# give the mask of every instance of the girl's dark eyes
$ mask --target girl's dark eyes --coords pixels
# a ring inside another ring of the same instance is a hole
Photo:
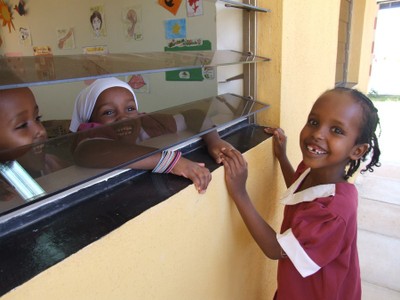
[[[128,112],[131,112],[136,110],[134,106],[131,106],[127,108]]]
[[[345,132],[341,129],[337,127],[333,127],[332,129],[332,133],[333,131],[336,135],[337,134],[343,135],[344,133]]]
[[[109,110],[105,111],[101,114],[107,116],[112,115],[113,111],[112,110]]]
[[[41,122],[42,116],[40,115],[36,117],[36,120],[37,122]]]
[[[318,122],[316,120],[312,119],[310,119],[309,121],[308,119],[308,124],[314,126],[318,125]]]

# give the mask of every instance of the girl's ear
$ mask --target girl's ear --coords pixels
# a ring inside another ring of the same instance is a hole
[[[358,144],[354,146],[350,154],[350,159],[353,160],[357,160],[361,158],[367,151],[369,149],[369,145],[366,143],[362,144]]]

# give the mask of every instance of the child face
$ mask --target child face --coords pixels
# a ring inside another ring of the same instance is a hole
[[[47,135],[45,129],[41,123],[40,120],[39,110],[32,92],[27,88],[17,88],[19,89],[0,90],[0,151],[3,150],[10,149],[47,140]],[[41,149],[35,149],[38,151]]]
[[[303,156],[304,163],[312,169],[330,170],[329,174],[339,178],[343,178],[344,170],[350,159],[358,159],[366,150],[368,146],[362,145],[356,145],[356,141],[359,135],[362,124],[362,108],[350,95],[340,92],[331,91],[324,94],[316,101],[308,117],[307,123],[302,130],[300,136],[300,145]]]
[[[109,124],[118,121],[130,118],[137,117],[138,113],[136,109],[135,101],[131,92],[125,88],[119,87],[113,87],[103,91],[99,96],[96,102],[90,121],[102,124]]]
[[[98,17],[94,17],[92,21],[92,25],[94,30],[97,31],[99,31],[101,28],[102,23],[100,19]]]

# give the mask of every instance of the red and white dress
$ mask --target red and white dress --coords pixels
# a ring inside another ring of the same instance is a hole
[[[319,185],[297,192],[300,185],[309,172],[301,162],[295,175],[296,180],[283,195],[281,201],[285,206],[284,217],[280,233],[277,237],[279,243],[287,255],[287,258],[280,259],[278,263],[278,288],[274,299],[307,299],[330,300],[328,299],[346,300],[361,299],[361,284],[357,245],[357,216],[358,194],[355,186],[347,182]]]

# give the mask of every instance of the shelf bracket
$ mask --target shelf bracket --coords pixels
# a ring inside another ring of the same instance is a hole
[[[271,12],[271,10],[247,4],[229,0],[219,0],[225,3],[225,7],[229,7],[233,8],[242,9],[248,11],[248,12],[253,11],[258,12],[262,12],[266,13],[267,12]]]

